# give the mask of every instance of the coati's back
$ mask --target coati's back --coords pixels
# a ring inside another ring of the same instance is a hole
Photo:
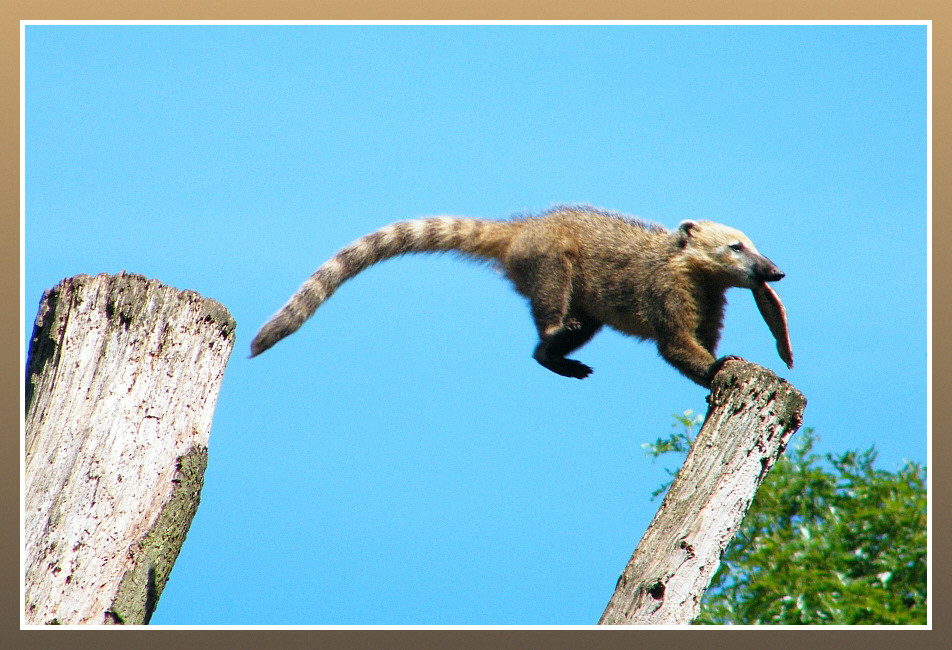
[[[644,338],[652,337],[653,331],[644,318],[645,309],[650,309],[651,294],[658,295],[661,281],[674,282],[672,260],[677,251],[670,231],[664,227],[614,213],[585,207],[559,207],[537,218],[527,220],[524,228],[516,237],[504,261],[507,273],[522,294],[533,300],[535,291],[525,285],[524,276],[533,264],[539,264],[548,257],[562,257],[572,266],[570,306],[582,310],[588,315],[621,331]]]

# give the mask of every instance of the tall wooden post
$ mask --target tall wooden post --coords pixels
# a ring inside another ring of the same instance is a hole
[[[30,624],[143,624],[149,621],[197,508],[206,464],[209,432],[224,370],[234,344],[235,321],[221,304],[138,275],[78,276],[65,280],[43,295],[30,344],[26,373],[24,537],[25,543],[25,623]]]
[[[798,390],[766,369],[744,362],[731,361],[716,375],[710,396],[708,414],[691,450],[658,511],[620,578],[599,623],[619,625],[688,624],[697,616],[703,594],[718,568],[721,554],[738,529],[762,481],[800,425],[806,400]]]

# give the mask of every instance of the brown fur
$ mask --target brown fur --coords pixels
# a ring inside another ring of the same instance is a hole
[[[784,276],[741,232],[712,222],[684,221],[675,231],[588,207],[563,207],[538,216],[503,222],[451,217],[439,217],[396,223],[357,240],[318,269],[257,335],[251,345],[253,357],[294,331],[345,281],[376,262],[409,252],[452,251],[498,262],[520,293],[528,298],[540,338],[533,357],[545,367],[563,376],[585,378],[592,369],[565,356],[585,343],[605,324],[626,334],[656,341],[660,354],[686,376],[706,388],[725,359],[714,359],[722,324],[726,290],[730,287],[759,288]]]

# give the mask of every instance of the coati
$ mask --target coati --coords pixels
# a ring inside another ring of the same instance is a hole
[[[729,357],[714,358],[722,324],[726,290],[731,286],[751,289],[761,312],[775,337],[780,356],[792,369],[792,358],[783,305],[767,283],[782,279],[785,275],[739,231],[710,221],[682,221],[674,231],[615,213],[584,206],[557,207],[539,216],[497,221],[444,216],[397,222],[356,240],[322,265],[260,330],[250,346],[253,358],[296,330],[343,283],[376,262],[411,252],[450,251],[498,263],[521,295],[528,298],[540,339],[533,356],[542,366],[562,376],[582,379],[591,373],[591,367],[565,356],[589,341],[605,324],[623,333],[656,341],[660,355],[691,380],[709,389],[714,375]]]

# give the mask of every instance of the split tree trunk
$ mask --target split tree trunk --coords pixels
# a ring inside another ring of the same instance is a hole
[[[615,591],[599,623],[620,625],[689,624],[698,614],[702,596],[718,568],[721,554],[738,529],[762,481],[800,425],[806,400],[798,390],[766,369],[744,362],[728,362],[714,380],[706,419],[683,465],[652,522],[618,581]]]
[[[197,509],[207,457],[208,438],[222,377],[234,343],[235,322],[223,306],[189,291],[180,291],[139,275],[79,276],[65,280],[43,295],[30,344],[26,373],[25,470],[25,620],[27,624],[147,624]]]

